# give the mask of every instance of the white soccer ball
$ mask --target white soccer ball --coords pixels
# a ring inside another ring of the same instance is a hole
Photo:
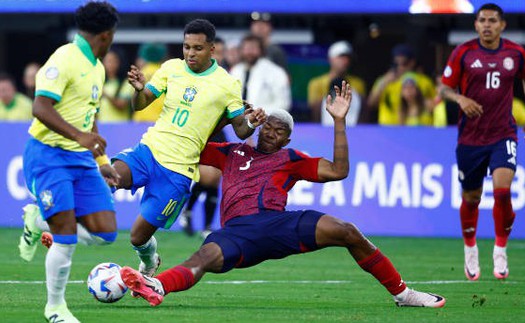
[[[102,263],[95,266],[90,273],[87,280],[87,286],[90,293],[100,302],[109,303],[115,302],[121,299],[126,293],[128,289],[122,280],[120,274],[121,267],[117,264],[113,263]]]

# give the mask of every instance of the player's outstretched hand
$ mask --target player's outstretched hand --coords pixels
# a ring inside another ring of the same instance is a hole
[[[101,166],[100,165],[99,169],[104,179],[109,186],[118,186],[121,177],[120,176],[117,172],[112,166],[111,164],[106,164]]]
[[[93,132],[81,132],[80,136],[78,137],[77,142],[82,146],[90,150],[93,154],[94,158],[96,158],[105,154],[105,150],[107,145],[105,139],[98,134]]]
[[[144,88],[146,84],[146,79],[144,75],[139,69],[139,68],[134,65],[131,65],[130,69],[127,74],[128,76],[128,82],[132,85],[134,89],[138,91],[142,91]]]
[[[327,100],[326,108],[327,110],[334,120],[342,119],[344,120],[349,110],[350,104],[352,97],[352,91],[350,85],[345,81],[342,82],[342,87],[334,86],[335,91],[335,95],[334,99],[331,95],[328,95]]]
[[[245,118],[254,126],[257,127],[261,125],[266,122],[267,116],[263,108],[254,108],[249,111],[249,112],[245,114]]]
[[[472,118],[479,117],[483,114],[483,110],[482,106],[475,101],[469,98],[462,95],[461,94],[457,100],[457,102],[462,110],[466,115],[468,118]]]

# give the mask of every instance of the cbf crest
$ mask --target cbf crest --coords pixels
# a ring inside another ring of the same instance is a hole
[[[54,206],[53,197],[52,192],[49,190],[45,190],[41,192],[39,196],[40,198],[40,200],[46,211],[50,209],[50,208]]]
[[[190,86],[185,89],[183,96],[184,101],[187,103],[189,103],[193,101],[197,93],[197,91],[195,87],[194,86]]]

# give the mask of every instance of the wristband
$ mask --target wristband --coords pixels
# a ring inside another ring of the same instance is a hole
[[[110,161],[107,155],[102,155],[100,156],[95,158],[95,160],[98,166],[102,166],[108,164],[110,164]]]
[[[250,122],[248,118],[245,118],[247,125],[249,128],[254,130],[255,128],[256,130],[256,126],[255,126]]]

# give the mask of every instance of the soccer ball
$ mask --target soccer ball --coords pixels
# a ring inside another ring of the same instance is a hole
[[[102,263],[95,266],[90,273],[87,280],[87,286],[90,293],[99,301],[105,303],[111,303],[120,300],[126,293],[128,289],[122,280],[120,274],[121,267],[117,264],[113,263]]]

